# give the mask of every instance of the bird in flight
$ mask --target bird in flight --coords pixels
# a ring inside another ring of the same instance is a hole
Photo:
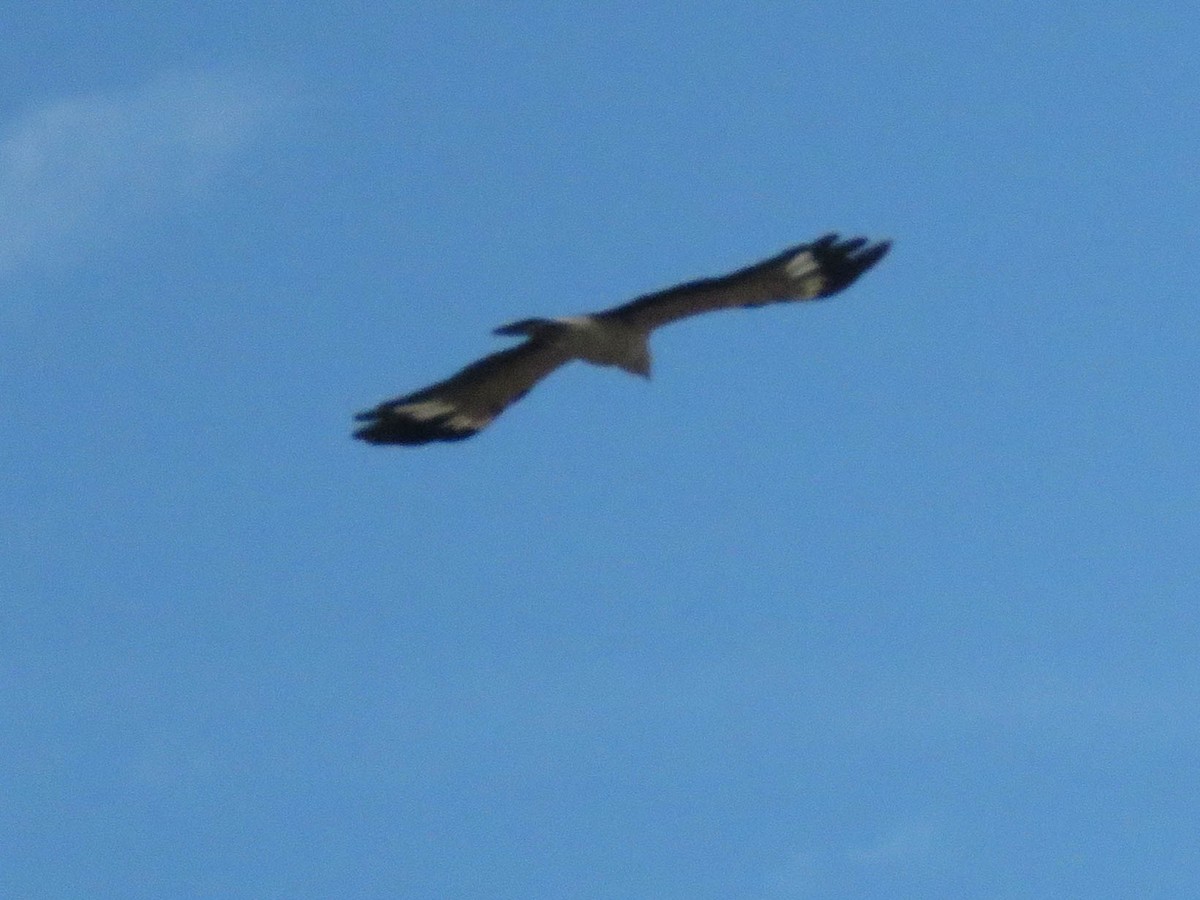
[[[693,281],[639,297],[622,305],[588,315],[551,319],[529,317],[495,329],[497,335],[525,338],[522,343],[480,359],[442,382],[385,402],[356,416],[357,421],[365,423],[353,436],[373,444],[417,445],[435,441],[459,441],[479,432],[542,379],[573,359],[604,366],[613,366],[648,379],[652,367],[648,339],[654,329],[683,318],[725,308],[755,307],[773,303],[824,298],[845,289],[889,252],[890,240],[871,243],[864,237],[841,240],[837,234],[828,234],[810,243],[796,245],[768,259],[726,275]]]

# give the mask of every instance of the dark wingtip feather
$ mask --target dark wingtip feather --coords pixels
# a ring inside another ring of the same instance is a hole
[[[869,245],[867,239],[860,237],[838,242],[835,234],[832,240],[820,239],[812,245],[811,250],[819,265],[827,283],[821,296],[827,296],[846,288],[877,263],[890,251],[892,241],[884,240]]]
[[[373,445],[419,445],[437,441],[459,441],[478,433],[479,428],[472,429],[450,428],[447,423],[452,414],[423,419],[417,419],[402,413],[397,413],[395,404],[383,404],[378,407],[357,414],[354,420],[369,423],[353,432],[353,437]]]
[[[374,445],[419,445],[437,441],[448,442],[460,441],[477,433],[478,429],[463,430],[448,428],[442,419],[420,421],[402,416],[382,414],[375,417],[369,425],[354,431],[353,437]]]

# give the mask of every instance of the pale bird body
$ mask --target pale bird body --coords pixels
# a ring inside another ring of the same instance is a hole
[[[559,347],[568,355],[568,359],[577,359],[597,365],[618,367],[632,374],[649,377],[651,366],[649,346],[649,330],[630,326],[617,321],[606,321],[598,316],[587,315],[552,319],[529,319],[495,329],[494,334],[509,336],[522,335],[541,340]]]

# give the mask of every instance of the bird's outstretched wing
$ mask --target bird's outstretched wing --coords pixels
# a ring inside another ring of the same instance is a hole
[[[757,306],[777,302],[816,299],[829,296],[847,287],[885,255],[890,248],[889,240],[871,244],[863,237],[841,240],[837,234],[828,234],[813,242],[794,246],[768,259],[724,276],[693,281],[647,295],[597,314],[597,318],[615,320],[636,329],[650,330],[685,317],[725,308]]]
[[[355,437],[374,444],[422,444],[434,441],[457,441],[471,436],[487,425],[510,405],[521,398],[539,381],[569,360],[570,356],[553,342],[531,339],[519,345],[488,356],[470,365],[448,379],[411,394],[390,400],[356,416],[356,420],[367,423],[355,432]]]

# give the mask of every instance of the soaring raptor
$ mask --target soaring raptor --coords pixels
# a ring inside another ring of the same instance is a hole
[[[569,361],[578,359],[602,366],[614,366],[648,379],[652,367],[648,339],[654,329],[680,319],[723,308],[752,307],[778,302],[824,298],[845,289],[889,252],[889,240],[870,244],[866,238],[842,239],[831,233],[812,242],[794,246],[770,258],[727,275],[693,281],[641,297],[611,309],[575,317],[522,319],[494,330],[497,335],[524,337],[524,342],[481,359],[446,380],[410,394],[387,401],[355,417],[364,424],[354,436],[374,444],[422,444],[433,441],[457,441],[476,434],[545,377]]]

